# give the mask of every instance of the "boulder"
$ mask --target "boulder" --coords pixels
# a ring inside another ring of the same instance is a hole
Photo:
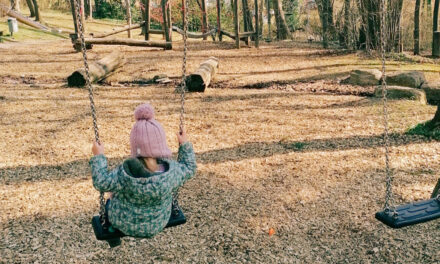
[[[388,85],[401,86],[406,87],[417,88],[421,88],[421,87],[426,81],[426,79],[423,72],[415,71],[398,71],[400,72],[395,72],[387,75],[386,80]]]
[[[402,99],[418,101],[422,104],[426,104],[427,100],[426,101],[426,96],[424,91],[419,89],[405,87],[397,86],[388,86],[387,89],[387,98],[390,99],[398,99],[396,100]],[[382,98],[382,86],[378,86],[375,91],[375,96],[378,97]]]
[[[427,102],[432,105],[439,105],[440,103],[440,85],[431,85],[427,83],[424,83],[421,88],[425,93],[426,95]]]
[[[354,85],[367,86],[374,86],[379,84],[382,75],[381,71],[380,71],[376,69],[361,69],[359,70],[355,70],[351,71],[350,76],[346,79],[341,82],[342,83]]]

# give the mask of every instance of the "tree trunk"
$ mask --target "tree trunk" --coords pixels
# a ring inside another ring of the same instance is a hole
[[[386,26],[387,24],[386,36],[387,40],[386,51],[390,51],[394,50],[396,52],[400,52],[401,34],[401,17],[403,5],[403,0],[388,0],[388,9],[386,18],[387,20]]]
[[[28,8],[29,8],[30,13],[30,17],[35,17],[35,13],[34,6],[32,0],[26,0]]]
[[[88,8],[89,6],[88,10],[89,8],[88,12],[89,10],[88,15],[88,19],[92,20],[93,18],[93,9],[92,0],[88,0]]]
[[[35,21],[41,21],[40,13],[38,5],[37,0],[33,0],[33,4],[35,13]]]
[[[328,44],[329,40],[333,37],[334,33],[333,12],[333,5],[331,1],[329,0],[317,0],[316,3],[317,3],[318,11],[321,23],[322,29],[323,46],[324,48],[328,48]]]
[[[343,41],[344,40],[343,44],[345,48],[349,48],[351,46],[350,43],[351,42],[350,35],[349,33],[351,28],[350,23],[350,14],[349,16],[350,8],[350,0],[345,0],[344,3],[344,24],[343,31],[344,31],[342,35],[344,37]]]
[[[80,1],[80,19],[82,26],[83,30],[83,34],[87,33],[86,32],[85,15],[85,0],[78,0],[76,1]]]
[[[131,11],[131,7],[130,0],[125,0],[126,9],[127,23],[128,27],[127,34],[128,38],[131,38],[131,31],[130,29],[132,24]]]
[[[163,27],[165,34],[165,38],[166,42],[170,42],[171,40],[171,35],[170,28],[168,24],[168,12],[169,0],[162,0],[161,2],[163,23]]]
[[[77,0],[70,0],[71,9],[73,20],[74,27],[75,31],[75,34],[79,35],[78,34],[79,30],[78,27],[76,13],[76,6],[75,1]]]
[[[271,0],[266,0],[267,2],[267,11],[268,27],[268,38],[270,42],[272,40],[271,29],[271,5],[270,7]]]
[[[220,0],[216,0],[217,16],[217,27],[218,37],[220,42],[222,41],[221,26],[221,4]]]
[[[414,55],[419,55],[420,53],[420,0],[416,0],[415,6],[414,19]]]
[[[282,6],[282,0],[273,0],[274,9],[277,22],[277,34],[278,40],[284,40],[291,36],[291,33],[287,25],[284,14]]]
[[[187,83],[187,87],[189,92],[204,92],[207,87],[208,87],[216,73],[218,68],[218,59],[213,57],[210,57],[209,59],[202,63],[196,71],[188,77],[186,81]]]
[[[206,0],[201,0],[201,4],[202,18],[202,34],[204,34],[206,33],[208,28],[207,15],[206,4]],[[203,40],[207,40],[207,37],[204,37]]]
[[[254,4],[255,18],[255,33],[254,40],[256,49],[257,48],[259,48],[259,44],[260,28],[259,30],[260,22],[260,13],[258,3],[259,0],[255,0]]]
[[[234,1],[234,5],[233,9],[234,13],[234,22],[235,44],[237,49],[241,48],[240,47],[240,42],[239,35],[240,27],[238,15],[238,0],[232,0]]]
[[[144,19],[145,23],[144,28],[145,40],[149,40],[150,38],[150,23],[151,19],[150,8],[150,0],[144,0],[144,9],[145,7],[144,14]]]
[[[432,56],[436,58],[440,57],[440,33],[439,31],[435,31],[437,32],[434,32],[434,35],[432,43],[433,43],[432,52]]]
[[[432,55],[435,56],[434,51],[436,50],[434,41],[435,37],[435,32],[438,31],[438,18],[439,10],[440,0],[435,0],[434,6],[433,21],[433,35],[432,40],[433,38],[432,45]]]
[[[118,52],[113,52],[100,60],[96,62],[89,63],[89,70],[91,82],[92,83],[102,80],[119,67],[123,65],[125,61],[123,54]],[[81,68],[72,73],[67,79],[68,83],[68,86],[72,87],[82,87],[86,85],[86,73],[84,69],[85,68]]]

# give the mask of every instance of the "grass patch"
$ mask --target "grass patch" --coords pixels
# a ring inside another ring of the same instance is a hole
[[[412,128],[410,128],[407,132],[407,134],[414,135],[421,135],[426,137],[435,139],[436,140],[440,140],[440,130],[437,126],[437,128],[433,128],[431,121],[426,121],[428,122],[421,123]]]

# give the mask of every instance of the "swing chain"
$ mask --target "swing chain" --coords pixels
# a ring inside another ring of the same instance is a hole
[[[181,105],[180,109],[180,113],[179,132],[182,133],[183,131],[184,125],[185,103],[185,95],[187,87],[186,86],[186,80],[187,48],[187,33],[188,29],[187,18],[188,4],[188,0],[183,0],[184,5],[183,8],[184,15],[183,18],[183,45],[183,52],[182,75],[182,81],[180,87],[180,101]],[[177,214],[179,209],[178,202],[179,194],[178,190],[174,193],[173,202],[173,207]],[[178,161],[181,159],[178,155]]]
[[[78,32],[80,36],[82,54],[83,56],[84,65],[86,76],[86,84],[88,88],[89,98],[92,116],[94,132],[95,137],[95,141],[99,143],[100,141],[99,136],[99,132],[97,122],[96,110],[94,102],[93,92],[93,88],[91,84],[90,77],[88,61],[86,50],[86,45],[84,37],[84,28],[80,16],[82,15],[80,6],[79,1],[81,0],[75,0],[76,17],[78,28]],[[99,202],[100,206],[99,214],[102,222],[104,217],[105,205],[104,197],[104,193],[100,192]]]
[[[393,178],[390,166],[390,145],[389,134],[388,113],[387,94],[386,71],[386,60],[385,55],[386,43],[385,32],[386,28],[385,23],[386,15],[385,0],[381,0],[381,50],[382,72],[382,81],[381,79],[383,106],[384,137],[385,158],[386,174],[386,191],[385,204],[384,206],[385,210],[392,210],[394,215],[397,215],[394,198],[392,190],[392,184]]]
[[[188,4],[188,0],[184,0],[184,5],[183,10],[184,8],[183,34],[183,53],[182,74],[182,80],[180,90],[181,107],[180,112],[180,120],[179,129],[181,133],[182,131],[184,126],[185,102],[185,95],[187,87],[186,86],[186,77],[187,68],[186,70],[187,62],[187,37],[188,25],[187,20]]]

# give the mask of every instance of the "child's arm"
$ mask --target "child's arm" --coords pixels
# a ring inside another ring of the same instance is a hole
[[[178,139],[180,145],[178,153],[178,168],[175,179],[177,180],[175,188],[181,185],[186,181],[190,179],[195,175],[197,167],[195,154],[191,143],[186,140],[186,134],[183,130],[183,133],[177,135]]]
[[[109,173],[108,168],[108,163],[106,158],[104,154],[104,149],[102,145],[98,143],[94,142],[92,149],[92,151],[95,156],[91,158],[89,163],[91,167],[93,183],[93,186],[98,190],[104,192],[113,192],[119,191],[123,188],[118,179],[118,176],[122,168],[120,166]]]

